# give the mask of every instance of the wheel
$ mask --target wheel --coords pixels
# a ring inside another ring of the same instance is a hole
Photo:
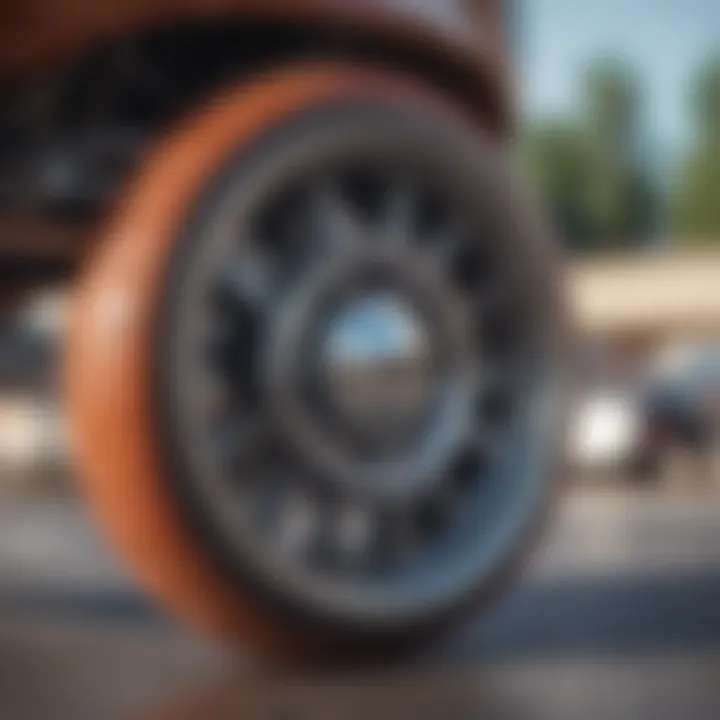
[[[215,634],[272,652],[397,644],[415,640],[489,599],[526,550],[556,488],[555,458],[561,414],[561,308],[555,252],[505,166],[500,149],[451,103],[413,80],[340,64],[283,70],[232,89],[176,130],[150,155],[113,220],[81,286],[71,324],[68,360],[70,423],[83,483],[109,534],[147,587],[178,612]]]

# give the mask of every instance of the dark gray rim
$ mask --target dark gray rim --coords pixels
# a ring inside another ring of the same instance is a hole
[[[471,594],[512,553],[545,497],[554,448],[555,371],[551,354],[552,323],[531,279],[543,270],[527,266],[523,244],[513,241],[520,224],[498,205],[478,208],[477,197],[498,198],[496,186],[480,187],[474,148],[438,147],[436,132],[401,113],[370,113],[364,108],[337,109],[294,121],[227,165],[195,208],[166,287],[158,369],[167,443],[184,499],[228,565],[284,603],[312,615],[376,627],[431,618]],[[429,433],[390,463],[359,463],[335,442],[302,396],[302,348],[335,289],[346,288],[377,268],[430,316],[446,361],[441,392]]]

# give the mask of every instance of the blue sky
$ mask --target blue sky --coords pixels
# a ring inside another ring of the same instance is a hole
[[[531,115],[550,115],[572,110],[578,95],[578,80],[587,62],[596,57],[607,55],[624,58],[646,83],[646,106],[653,141],[665,149],[676,149],[687,135],[690,126],[686,106],[689,79],[700,63],[713,52],[720,53],[720,0],[521,0],[523,13],[521,31],[522,54],[521,61],[526,111]]]

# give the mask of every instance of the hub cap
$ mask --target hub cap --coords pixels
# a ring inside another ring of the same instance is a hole
[[[433,351],[430,333],[423,320],[408,304],[391,292],[368,292],[351,299],[331,318],[321,342],[322,382],[328,395],[327,402],[335,406],[342,420],[360,434],[372,437],[378,443],[382,443],[385,429],[390,434],[403,433],[411,425],[415,425],[436,391],[437,379],[432,367]]]

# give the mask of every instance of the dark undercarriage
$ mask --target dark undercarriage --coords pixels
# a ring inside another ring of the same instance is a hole
[[[288,24],[232,25],[206,24],[169,28],[123,37],[43,73],[27,78],[4,90],[0,107],[0,281],[6,295],[35,285],[66,280],[82,256],[97,220],[103,215],[140,154],[160,130],[217,87],[267,67],[291,60],[348,59],[389,65],[421,76],[455,95],[467,97],[468,78],[407,49],[355,35]]]

